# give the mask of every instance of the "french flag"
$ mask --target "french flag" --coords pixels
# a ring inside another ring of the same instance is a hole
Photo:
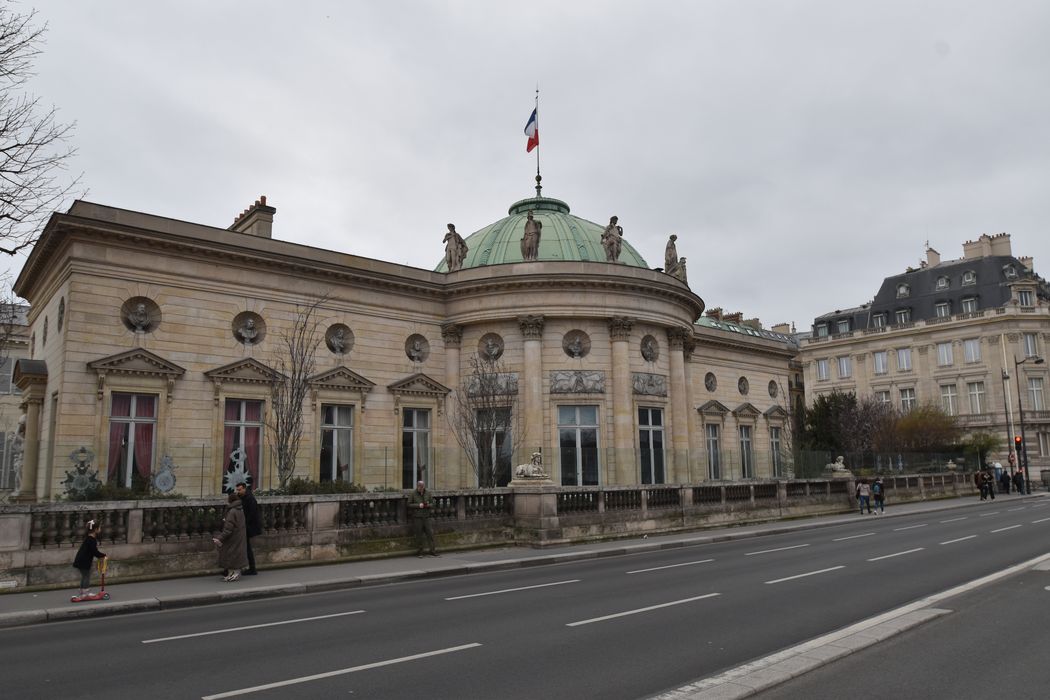
[[[528,136],[527,149],[527,153],[530,152],[539,145],[539,143],[537,109],[534,109],[525,127],[524,132]]]

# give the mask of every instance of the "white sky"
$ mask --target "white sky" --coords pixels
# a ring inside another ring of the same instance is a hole
[[[430,269],[442,258],[445,223],[452,221],[464,236],[504,216],[510,203],[533,194],[535,158],[525,153],[524,127],[539,82],[543,194],[568,201],[574,214],[603,224],[616,213],[628,239],[654,267],[660,265],[668,234],[676,233],[693,288],[708,304],[759,317],[766,326],[787,320],[807,329],[816,315],[870,301],[884,277],[919,263],[927,240],[947,259],[960,257],[962,242],[986,233],[1010,232],[1015,255],[1033,255],[1038,273],[1050,269],[1050,3],[1038,1],[782,0],[601,1],[318,2],[38,0],[39,18],[50,26],[31,90],[76,123],[77,162],[91,201],[224,227],[261,193],[277,208],[273,237]]]

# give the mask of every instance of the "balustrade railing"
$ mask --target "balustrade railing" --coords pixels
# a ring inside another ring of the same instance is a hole
[[[399,521],[399,503],[404,500],[402,496],[378,497],[370,498],[358,498],[340,502],[340,509],[338,522],[341,527],[348,528],[364,528],[397,525]]]
[[[117,544],[127,543],[128,511],[120,508],[98,508],[96,509],[67,509],[33,512],[30,533],[30,545],[35,548],[48,547],[79,546],[86,535],[86,523],[90,520],[94,520],[101,525],[100,544],[108,543]]]
[[[641,490],[627,489],[629,490],[616,490],[604,491],[605,511],[618,510],[641,510]]]
[[[557,495],[557,507],[558,513],[564,513],[568,514],[572,513],[595,512],[599,512],[599,493],[596,491],[559,491]]]
[[[676,508],[680,506],[680,490],[677,488],[647,488],[647,508],[651,510],[665,508]]]

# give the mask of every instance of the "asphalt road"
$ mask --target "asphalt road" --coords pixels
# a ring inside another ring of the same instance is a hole
[[[639,698],[673,688],[1043,554],[1050,527],[1050,503],[1002,500],[958,509],[890,518],[866,515],[842,525],[765,537],[526,569],[410,582],[330,593],[0,630],[5,695],[17,698],[213,698],[422,697],[435,698]]]

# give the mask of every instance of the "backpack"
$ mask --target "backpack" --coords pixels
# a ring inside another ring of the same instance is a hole
[[[882,485],[876,482],[872,488],[873,494],[876,496],[880,496],[882,493]]]

